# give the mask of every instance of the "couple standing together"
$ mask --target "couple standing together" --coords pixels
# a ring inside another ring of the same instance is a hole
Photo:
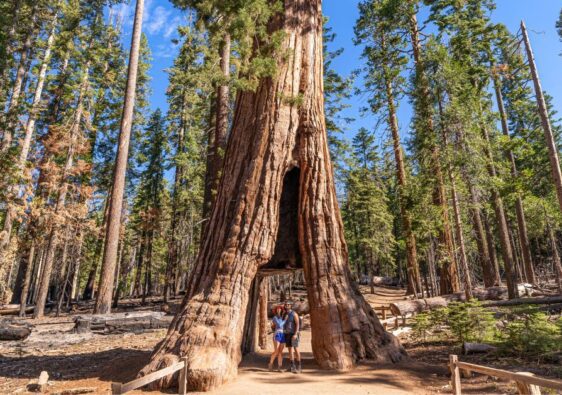
[[[277,357],[278,366],[277,371],[281,371],[283,358],[283,350],[285,346],[288,347],[291,364],[290,371],[293,373],[299,373],[302,371],[301,364],[301,357],[298,349],[300,337],[301,321],[297,313],[292,308],[292,302],[288,301],[284,303],[284,307],[278,306],[274,309],[274,316],[272,320],[272,328],[274,331],[273,339],[274,345],[274,350],[268,366],[271,372],[273,369],[273,363]],[[298,364],[298,368],[295,364],[295,356]]]

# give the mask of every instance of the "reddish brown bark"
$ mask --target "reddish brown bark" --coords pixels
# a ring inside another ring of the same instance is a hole
[[[284,0],[284,14],[273,18],[270,28],[286,30],[280,50],[277,71],[273,77],[262,79],[256,91],[240,93],[226,152],[224,171],[199,256],[192,272],[186,297],[164,340],[157,348],[142,375],[176,361],[181,356],[186,356],[189,370],[187,379],[188,387],[193,390],[209,390],[235,377],[241,357],[241,347],[250,289],[259,267],[267,263],[273,256],[279,223],[280,199],[286,175],[292,170],[298,174],[298,210],[292,214],[298,217],[298,244],[303,263],[311,311],[312,345],[315,358],[321,367],[346,370],[365,357],[385,361],[399,361],[405,353],[393,335],[385,332],[376,315],[354,285],[348,263],[347,247],[343,238],[343,226],[337,201],[328,150],[324,116],[322,74],[322,17],[320,0]],[[168,377],[155,386],[166,387],[173,383],[173,377]]]

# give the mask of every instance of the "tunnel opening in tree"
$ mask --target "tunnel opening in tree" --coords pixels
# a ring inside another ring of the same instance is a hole
[[[273,256],[260,270],[266,272],[276,270],[290,269],[302,269],[302,257],[299,249],[298,232],[299,189],[300,175],[300,168],[294,167],[285,174],[283,181],[283,187],[279,204],[279,212],[278,227]]]

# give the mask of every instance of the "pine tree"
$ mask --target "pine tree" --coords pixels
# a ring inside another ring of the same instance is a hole
[[[169,118],[174,135],[175,149],[174,159],[175,171],[172,199],[172,208],[168,247],[168,258],[164,294],[165,299],[178,292],[187,269],[197,253],[198,238],[203,210],[204,178],[206,147],[205,131],[209,129],[207,111],[213,88],[211,73],[208,62],[204,61],[210,49],[208,42],[198,30],[188,26],[179,29],[183,44],[170,72],[170,83],[168,91],[168,100],[170,104]]]
[[[398,182],[400,198],[400,207],[402,223],[407,249],[408,279],[408,292],[416,295],[422,291],[418,262],[415,237],[413,232],[411,215],[409,211],[407,177],[403,149],[401,143],[396,111],[398,98],[403,95],[405,87],[405,81],[401,74],[406,64],[406,60],[403,51],[407,44],[401,33],[393,30],[393,19],[385,19],[387,2],[382,0],[370,0],[360,3],[360,17],[355,26],[357,44],[365,44],[363,55],[367,65],[363,71],[365,75],[365,89],[370,95],[369,102],[371,111],[385,117],[387,125],[392,133],[396,166],[396,175]]]
[[[346,230],[346,237],[350,250],[350,261],[359,276],[371,276],[390,272],[393,262],[395,243],[393,232],[393,219],[386,194],[386,187],[380,173],[380,159],[374,142],[375,136],[363,128],[358,131],[352,142],[353,153],[348,163],[348,167],[345,173],[345,199],[342,213]]]
[[[113,293],[114,279],[121,222],[121,214],[122,208],[131,131],[132,127],[140,50],[144,0],[137,0],[134,25],[131,46],[125,99],[116,160],[109,209],[108,222],[106,228],[105,244],[100,282],[100,288],[96,302],[94,313],[102,314],[110,312]]]

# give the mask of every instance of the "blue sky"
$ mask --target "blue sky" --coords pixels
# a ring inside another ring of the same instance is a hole
[[[555,28],[555,23],[562,7],[562,0],[496,0],[497,8],[492,15],[493,21],[505,23],[512,32],[518,31],[521,18],[525,19],[530,35],[544,89],[553,96],[555,109],[562,115],[562,46]],[[169,81],[165,69],[171,66],[178,49],[171,41],[177,36],[177,26],[187,23],[187,15],[173,7],[169,0],[145,0],[145,10],[143,30],[147,35],[153,56],[151,75],[152,94],[151,101],[152,108],[167,109],[165,93]],[[337,36],[332,48],[344,48],[344,55],[333,62],[334,68],[341,74],[345,76],[362,64],[360,59],[361,49],[353,45],[353,26],[358,16],[357,5],[360,0],[324,0],[324,13],[329,17],[329,24]],[[364,104],[364,99],[354,96],[349,102],[350,107],[345,112],[344,116],[355,118],[354,122],[348,125],[346,135],[350,139],[360,127],[373,128],[376,122],[375,116],[360,116],[359,110]],[[135,0],[131,0],[131,4],[118,6],[117,11],[122,15],[126,32],[131,30]],[[400,126],[404,134],[408,133],[410,110],[407,103],[403,103],[399,111]],[[125,36],[124,41],[129,46],[130,36]],[[384,139],[388,136],[378,134],[379,139]]]

